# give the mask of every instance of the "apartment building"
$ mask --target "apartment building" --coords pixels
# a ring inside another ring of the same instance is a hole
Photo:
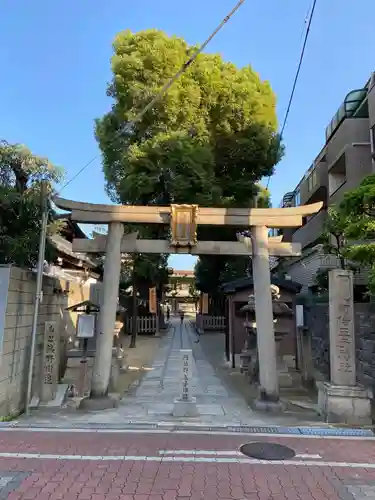
[[[336,267],[337,262],[335,257],[325,255],[320,242],[323,230],[323,226],[328,207],[338,203],[342,200],[344,193],[358,186],[362,179],[375,171],[375,72],[363,87],[349,92],[326,128],[325,135],[325,144],[307,171],[294,190],[285,194],[280,206],[296,206],[322,201],[324,206],[319,213],[305,219],[302,227],[284,231],[284,240],[302,243],[302,257],[280,262],[275,267],[281,266],[293,280],[303,284],[302,293],[306,293],[314,285],[316,272],[320,269]],[[365,276],[364,272],[355,275],[355,283],[359,285],[364,284]]]

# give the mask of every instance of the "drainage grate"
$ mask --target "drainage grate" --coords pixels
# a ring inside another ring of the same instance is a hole
[[[299,428],[293,427],[288,428],[286,427],[266,427],[244,426],[228,426],[226,430],[232,432],[236,432],[256,434],[295,434],[299,435],[300,433]]]
[[[295,455],[295,451],[289,447],[275,443],[263,442],[253,442],[245,444],[240,447],[240,451],[245,455],[251,458],[262,460],[285,460],[293,458]]]
[[[330,436],[342,436],[363,437],[373,437],[374,435],[371,430],[364,429],[332,428],[300,427],[300,431],[302,435],[307,435]]]

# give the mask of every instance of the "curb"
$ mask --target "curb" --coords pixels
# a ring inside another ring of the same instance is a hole
[[[41,423],[30,424],[12,421],[0,424],[0,431],[8,429],[21,430],[32,429],[36,431],[39,429],[50,430],[67,429],[100,431],[105,430],[111,431],[142,430],[174,432],[210,432],[252,434],[262,434],[283,435],[329,437],[329,436],[356,437],[375,437],[373,431],[369,429],[359,429],[328,427],[270,427],[234,425],[220,426],[174,424],[166,422],[160,423],[144,422],[146,423],[126,422],[119,424],[107,424],[90,423],[76,425],[72,424],[68,426],[64,425],[53,425]]]

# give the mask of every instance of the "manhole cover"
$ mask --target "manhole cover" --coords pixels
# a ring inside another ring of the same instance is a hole
[[[295,451],[289,447],[275,443],[263,442],[253,442],[245,444],[240,447],[240,451],[245,455],[252,458],[263,460],[285,460],[293,458],[295,455]]]

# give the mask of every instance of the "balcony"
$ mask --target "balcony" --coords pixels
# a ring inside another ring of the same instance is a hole
[[[327,202],[327,197],[328,179],[327,166],[325,161],[325,157],[324,157],[312,165],[305,175],[300,187],[301,199],[301,204],[308,204],[322,201],[325,205]]]
[[[354,145],[370,145],[370,137],[369,120],[366,118],[350,118],[345,120],[337,130],[335,134],[325,146],[325,150],[327,166],[327,170],[329,171],[342,153],[343,153],[344,149],[351,147]]]
[[[334,164],[330,166],[329,175],[329,196],[331,197],[345,184],[347,180],[346,163],[346,156],[344,151]]]
[[[295,231],[292,237],[292,242],[296,242],[301,243],[302,248],[309,246],[316,242],[322,234],[324,221],[326,217],[326,211],[322,209],[319,213],[308,218],[304,226],[300,227],[297,231]]]
[[[369,143],[353,143],[346,146],[335,159],[328,166],[329,190],[329,205],[333,204],[340,203],[345,192],[356,188],[364,178],[372,173],[372,167],[371,148]]]
[[[338,110],[327,127],[326,130],[326,142],[328,142],[333,135],[340,126],[345,119],[353,116],[361,105],[365,99],[367,95],[367,89],[366,88],[350,91],[345,98],[343,103]]]

